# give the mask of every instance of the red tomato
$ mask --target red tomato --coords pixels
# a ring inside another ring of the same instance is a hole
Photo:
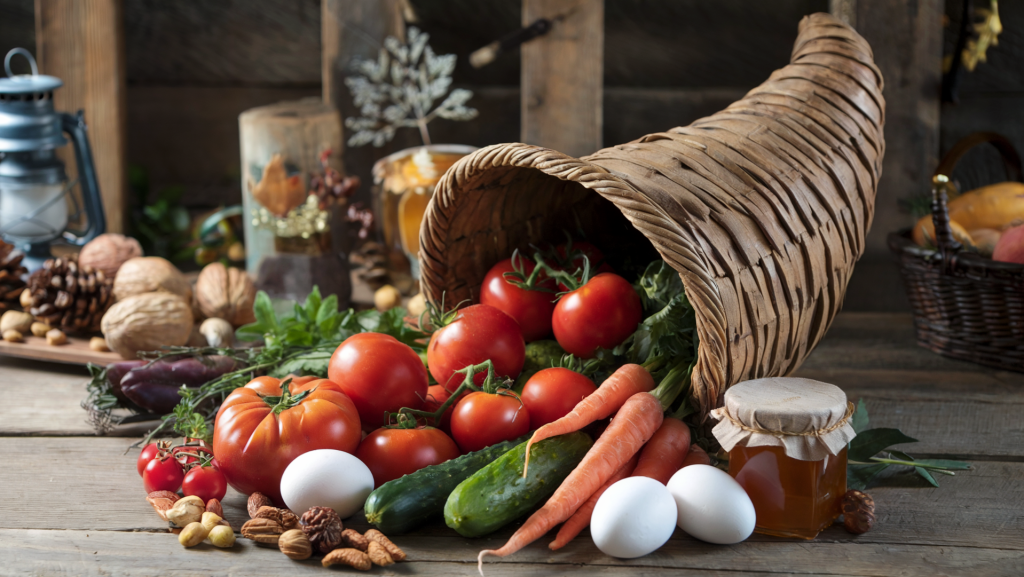
[[[180,464],[174,459],[169,456],[163,459],[155,458],[149,461],[144,470],[143,475],[143,479],[144,487],[147,493],[164,490],[168,491],[175,492],[181,487],[184,474]]]
[[[428,390],[428,395],[424,403],[423,411],[434,412],[451,396],[451,392],[446,389],[443,385],[431,385]],[[450,427],[451,415],[458,401],[456,401],[444,412],[437,427],[446,433],[450,434]],[[463,393],[463,397],[468,393]]]
[[[612,349],[635,331],[642,318],[642,305],[639,297],[629,282],[614,273],[603,273],[594,277],[585,285],[563,296],[556,306],[553,318],[553,330],[557,341],[564,350],[580,358],[592,358],[597,348]]]
[[[275,405],[282,394],[281,381],[265,375],[230,393],[221,406],[216,417],[212,447],[220,470],[233,488],[246,495],[258,491],[281,503],[280,478],[287,465],[299,455],[315,449],[334,449],[354,454],[361,437],[359,415],[353,403],[338,384],[324,378],[290,387],[291,395],[309,394],[290,406]]]
[[[414,409],[421,408],[428,391],[428,375],[422,361],[415,351],[391,336],[378,333],[359,333],[345,340],[332,355],[328,369],[329,378],[340,385],[342,391],[348,395],[358,410],[363,429],[368,432],[386,424],[387,412],[396,412],[403,407]]]
[[[451,419],[452,436],[464,453],[476,451],[502,441],[511,440],[523,435],[530,430],[530,416],[528,410],[515,393],[507,389],[501,389],[498,394],[482,392],[472,392],[457,403]]]
[[[363,441],[354,455],[367,466],[373,474],[375,487],[379,487],[384,483],[419,470],[425,467],[442,463],[461,455],[459,449],[449,436],[439,429],[431,427],[419,427],[412,429],[395,429],[381,428],[372,432]]]
[[[523,289],[510,283],[503,277],[503,273],[515,271],[511,258],[501,261],[492,267],[485,277],[481,286],[480,299],[481,304],[495,307],[513,318],[518,324],[523,337],[526,342],[543,339],[551,333],[551,317],[554,310],[556,297],[554,290],[556,285],[550,278],[539,285],[553,290],[550,292]],[[528,275],[534,270],[535,264],[527,258],[521,258],[524,273]]]
[[[142,476],[145,469],[149,462],[158,456],[159,450],[157,443],[151,443],[142,449],[137,460],[137,470],[140,476]]]
[[[525,359],[525,344],[519,327],[513,318],[494,307],[486,305],[473,305],[459,311],[452,323],[436,331],[431,338],[427,350],[430,373],[438,383],[445,385],[450,392],[456,390],[463,380],[462,375],[455,375],[456,371],[490,360],[494,363],[496,377],[506,377],[514,379],[521,372]],[[482,384],[486,375],[480,371],[473,381],[478,385]]]
[[[212,499],[222,500],[226,492],[227,482],[224,474],[214,467],[194,467],[186,473],[182,485],[182,491],[185,496],[199,496],[205,503]]]
[[[525,384],[520,396],[529,413],[531,430],[561,418],[571,412],[578,402],[598,389],[592,380],[581,374],[565,368],[556,367],[541,370],[533,375]]]

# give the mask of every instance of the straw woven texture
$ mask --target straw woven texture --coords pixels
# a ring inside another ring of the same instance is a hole
[[[597,246],[636,245],[638,251],[651,246],[679,272],[696,313],[700,343],[692,390],[703,417],[720,404],[726,387],[744,380],[789,374],[799,366],[826,331],[840,305],[855,262],[863,252],[884,152],[882,78],[865,39],[828,14],[815,14],[802,19],[790,63],[726,110],[686,126],[655,134],[578,159],[544,148],[519,143],[489,146],[462,159],[447,172],[437,186],[421,229],[420,258],[423,291],[430,302],[451,304],[475,298],[489,266],[533,242],[564,240],[563,230],[581,228]]]

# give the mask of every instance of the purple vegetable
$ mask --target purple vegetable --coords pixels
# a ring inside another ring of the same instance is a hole
[[[121,382],[125,375],[130,371],[147,363],[147,361],[141,360],[118,361],[111,364],[106,367],[106,377],[112,392],[118,400],[125,402],[129,400],[122,391],[121,386]]]
[[[192,388],[198,387],[226,373],[236,369],[236,364],[233,359],[223,356],[208,356],[201,359],[189,358],[174,361],[162,360],[149,365],[132,369],[120,382],[121,389],[126,397],[143,409],[159,414],[170,413],[181,399],[178,391],[182,385]]]

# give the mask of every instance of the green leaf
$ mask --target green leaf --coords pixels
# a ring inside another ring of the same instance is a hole
[[[848,465],[847,478],[847,488],[852,489],[863,490],[867,489],[871,481],[889,465],[885,464],[852,464]]]
[[[304,305],[304,310],[308,319],[315,320],[319,323],[318,316],[322,301],[321,295],[318,286],[314,286],[307,298]],[[336,295],[330,295],[335,297],[335,308],[336,306]]]
[[[866,461],[880,452],[893,445],[918,441],[904,434],[899,429],[885,428],[878,428],[864,431],[856,436],[850,443],[848,451],[848,459],[852,461]]]
[[[859,399],[855,410],[850,421],[851,426],[857,434],[858,434],[869,429],[869,419],[866,405],[863,398]]]
[[[935,487],[940,487],[936,480],[928,470],[924,468],[920,467],[914,467],[915,471],[922,477]]]
[[[332,316],[338,314],[338,301],[337,296],[332,294],[325,298],[319,308],[317,315],[310,317],[316,321],[317,326]]]
[[[292,374],[305,376],[314,375],[319,377],[326,378],[330,359],[334,351],[314,351],[286,361],[270,372],[270,375],[276,378],[282,378],[287,375]]]
[[[240,326],[236,331],[236,339],[240,341],[247,342],[262,339],[267,330],[260,322]]]
[[[970,470],[971,466],[970,463],[960,461],[940,459],[919,459],[914,462],[924,465],[939,467],[952,470]]]
[[[273,331],[279,328],[279,322],[268,294],[264,291],[260,290],[257,294],[254,304],[254,314],[257,320],[257,323],[263,327],[265,332]]]

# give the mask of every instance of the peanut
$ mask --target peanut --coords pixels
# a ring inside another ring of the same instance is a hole
[[[182,529],[181,533],[178,536],[180,544],[186,548],[195,546],[205,540],[209,532],[203,524],[198,522],[192,522]]]
[[[210,530],[208,536],[209,539],[214,546],[221,548],[232,548],[235,542],[235,534],[231,527],[227,525],[217,525]]]
[[[202,525],[207,528],[208,531],[211,531],[213,527],[217,526],[222,519],[222,517],[214,513],[207,511],[202,514],[201,521]]]

